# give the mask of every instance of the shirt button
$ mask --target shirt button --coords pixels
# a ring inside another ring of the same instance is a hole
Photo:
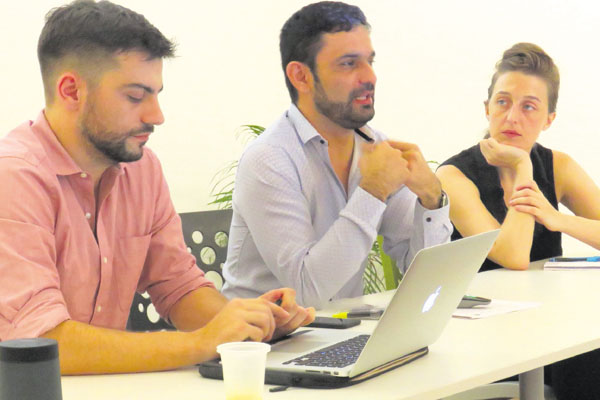
[[[102,308],[103,307],[99,306],[97,308],[97,312],[101,312]]]
[[[108,261],[107,257],[103,257],[103,262],[105,263],[109,262]]]
[[[91,213],[88,212],[86,213],[85,214],[86,219],[90,219],[91,217]]]
[[[81,178],[86,178],[87,177],[87,173],[84,172],[80,174]]]
[[[427,222],[431,222],[432,218],[431,220],[431,217],[427,217],[426,220]]]

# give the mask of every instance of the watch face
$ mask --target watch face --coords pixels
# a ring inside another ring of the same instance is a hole
[[[442,190],[440,200],[439,206],[440,208],[445,206],[448,205],[448,197],[446,193]]]

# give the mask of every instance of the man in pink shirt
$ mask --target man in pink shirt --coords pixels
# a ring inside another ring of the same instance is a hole
[[[25,122],[0,140],[0,283],[0,340],[42,336],[56,339],[59,343],[61,369],[64,374],[99,373],[163,370],[201,362],[216,356],[216,344],[247,339],[261,341],[289,332],[313,320],[315,311],[297,306],[292,289],[273,290],[257,299],[228,301],[207,281],[183,242],[180,219],[174,209],[158,158],[144,146],[155,126],[164,122],[157,97],[162,88],[162,58],[173,57],[174,45],[141,15],[106,1],[98,3],[83,0],[53,10],[48,16],[37,45],[47,105],[34,121]],[[148,292],[158,312],[178,328],[175,332],[134,333],[124,331],[135,290]],[[281,299],[281,307],[274,303]]]

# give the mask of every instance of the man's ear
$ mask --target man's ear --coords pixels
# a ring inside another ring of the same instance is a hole
[[[81,77],[74,73],[70,72],[62,73],[57,80],[56,87],[56,100],[64,105],[67,109],[76,110],[82,105],[83,90],[85,85]]]
[[[306,93],[312,91],[312,84],[314,79],[309,67],[305,64],[297,61],[292,61],[286,65],[286,75],[292,84],[299,93]]]

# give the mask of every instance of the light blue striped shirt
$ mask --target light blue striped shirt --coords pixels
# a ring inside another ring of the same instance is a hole
[[[281,287],[290,287],[296,290],[298,304],[320,308],[332,299],[360,296],[363,292],[362,278],[368,254],[378,233],[384,236],[384,251],[395,259],[402,272],[408,266],[415,253],[422,248],[449,241],[452,230],[448,206],[435,210],[428,210],[421,206],[416,195],[406,187],[402,187],[384,203],[359,187],[361,177],[358,165],[361,138],[356,135],[347,194],[331,166],[328,151],[328,143],[293,104],[284,114],[247,148],[240,160],[236,177],[233,199],[233,216],[230,233],[227,260],[224,266],[225,285],[222,292],[228,297],[256,297],[269,290]],[[387,139],[383,135],[373,130],[368,130],[377,142]]]

